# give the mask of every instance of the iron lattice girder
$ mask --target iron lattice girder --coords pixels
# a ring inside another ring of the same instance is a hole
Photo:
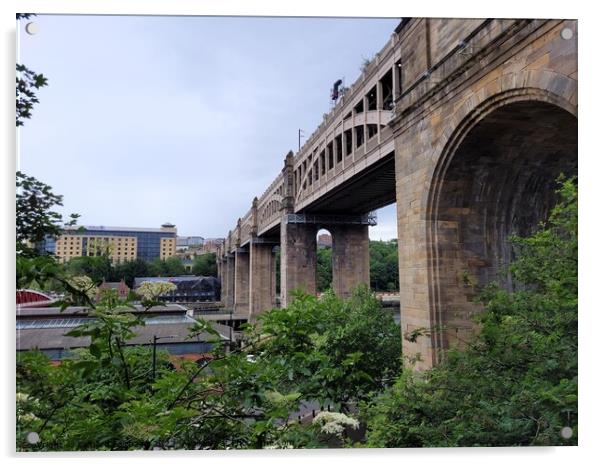
[[[363,215],[344,215],[312,214],[285,214],[283,219],[285,224],[307,224],[330,225],[366,225],[373,226],[377,225],[377,218],[375,212],[371,212]]]
[[[257,237],[253,237],[249,240],[251,244],[256,244],[275,245],[279,245],[280,243],[280,239],[278,238],[267,238]]]

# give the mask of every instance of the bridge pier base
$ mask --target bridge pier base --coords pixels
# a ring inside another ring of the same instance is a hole
[[[235,253],[234,276],[234,311],[237,313],[248,313],[249,307],[249,253],[248,249],[242,248],[237,248]]]
[[[275,259],[273,251],[274,244],[270,243],[265,244],[251,241],[250,248],[249,306],[249,321],[254,321],[258,315],[265,311],[275,307],[276,284],[275,263]]]
[[[235,259],[233,255],[227,254],[222,264],[223,265],[222,272],[222,301],[225,308],[232,309],[234,304],[234,275]]]
[[[289,306],[293,299],[292,292],[298,290],[311,294],[316,294],[316,279],[317,247],[316,240],[317,228],[315,224],[289,223],[285,219],[281,224],[281,307]]]
[[[223,277],[222,290],[222,302],[224,303],[224,307],[231,309],[234,307],[234,257],[232,254],[228,254],[224,261],[224,269],[222,273]]]
[[[332,284],[334,293],[338,296],[344,298],[348,298],[356,287],[361,284],[370,284],[369,242],[368,225],[337,225],[326,227],[332,233],[332,270],[333,280]]]
[[[223,304],[223,297],[224,275],[224,258],[220,256],[219,252],[216,256],[217,276],[218,281],[219,279],[220,287],[220,292],[219,299]]]

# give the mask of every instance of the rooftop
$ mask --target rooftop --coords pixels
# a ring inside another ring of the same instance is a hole
[[[95,319],[88,314],[89,309],[85,307],[69,307],[62,311],[58,308],[17,308],[16,337],[17,351],[36,349],[44,350],[53,349],[68,349],[86,347],[90,344],[90,337],[71,337],[66,335],[71,329]],[[144,345],[152,343],[154,336],[164,338],[159,344],[207,342],[215,339],[214,335],[204,332],[189,338],[190,328],[197,322],[187,311],[185,307],[178,305],[154,306],[147,312],[140,306],[135,306],[134,313],[147,313],[144,319],[145,325],[134,328],[135,336],[126,343],[130,345]],[[218,333],[221,340],[229,340],[230,327],[212,322],[212,326]]]
[[[168,226],[165,224],[160,228],[127,227],[111,226],[95,226],[83,225],[69,226],[62,228],[66,232],[80,233],[81,228],[82,229],[81,233],[85,233],[87,231],[93,231],[95,232],[100,231],[113,232],[111,231],[124,232],[173,232],[175,229],[175,225]]]
[[[25,307],[17,306],[17,318],[21,319],[37,317],[50,317],[63,318],[66,316],[87,316],[90,308],[81,306],[69,306],[63,310],[59,307],[46,307],[42,308],[32,307]],[[144,314],[148,315],[167,314],[171,315],[178,314],[185,314],[189,311],[186,307],[176,304],[166,304],[168,305],[154,306],[147,311],[142,305],[135,305],[131,312],[135,314]]]

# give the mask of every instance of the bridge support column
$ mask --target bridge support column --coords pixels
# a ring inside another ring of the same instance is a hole
[[[217,275],[217,279],[219,280],[220,286],[220,298],[218,299],[222,300],[223,289],[224,283],[224,266],[223,264],[224,260],[219,253],[216,255]]]
[[[225,308],[232,309],[234,304],[234,270],[235,260],[234,255],[228,254],[225,258],[222,263],[222,301]]]
[[[282,220],[281,231],[281,306],[286,308],[293,300],[292,291],[299,290],[312,295],[316,293],[316,279],[317,247],[316,240],[317,228],[315,224],[299,223],[288,223],[286,214]]]
[[[254,321],[258,315],[275,307],[276,282],[275,265],[275,259],[273,251],[274,244],[268,243],[269,244],[256,243],[252,241],[250,247],[249,308],[249,321]]]
[[[248,249],[242,248],[237,248],[235,254],[234,279],[234,309],[236,313],[247,313],[249,308],[249,253]]]
[[[359,284],[370,284],[369,244],[368,225],[339,225],[326,227],[332,233],[332,258],[333,290],[338,297],[347,298]]]

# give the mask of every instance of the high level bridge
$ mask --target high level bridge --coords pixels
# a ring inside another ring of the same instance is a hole
[[[252,199],[251,208],[235,223],[218,255],[224,305],[253,317],[276,304],[274,245],[281,246],[281,304],[290,304],[293,289],[316,292],[316,231],[326,227],[333,236],[333,289],[338,294],[346,297],[357,284],[369,282],[368,227],[375,222],[370,212],[396,201],[399,253],[401,324],[403,333],[426,326],[433,332],[415,342],[403,341],[404,354],[422,356],[421,368],[437,363],[438,349],[447,348],[463,331],[470,331],[475,286],[492,280],[513,254],[506,242],[510,234],[527,234],[546,216],[555,199],[555,180],[559,173],[577,174],[577,21],[569,20],[486,19],[423,19],[403,19],[386,44],[299,151],[285,156],[283,169],[261,196]]]

